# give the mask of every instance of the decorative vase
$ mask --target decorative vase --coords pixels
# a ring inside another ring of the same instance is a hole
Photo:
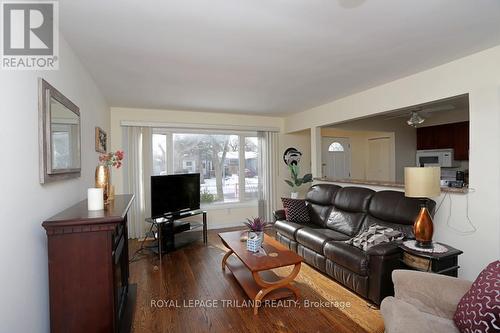
[[[416,242],[417,247],[426,248],[432,248],[433,224],[432,218],[429,213],[425,205],[421,207],[421,208],[413,227],[413,231],[415,236]]]
[[[101,165],[98,165],[96,169],[95,176],[95,186],[98,188],[102,188],[103,190],[103,196],[104,202],[106,205],[109,201],[110,189],[110,171],[109,167]]]
[[[262,231],[249,231],[248,233],[247,246],[247,250],[251,251],[252,252],[258,252],[260,249],[263,242],[264,236],[264,232]]]
[[[109,188],[109,192],[108,197],[109,201],[113,201],[115,198],[115,189],[114,185],[110,184]]]
[[[300,193],[297,192],[291,192],[291,194],[290,198],[295,199],[299,198],[298,197],[298,194]]]

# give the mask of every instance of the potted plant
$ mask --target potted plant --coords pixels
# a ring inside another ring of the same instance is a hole
[[[263,242],[264,236],[264,229],[268,223],[264,221],[264,219],[260,217],[256,217],[252,219],[248,219],[244,223],[249,229],[248,233],[247,244],[247,250],[254,252],[258,252]]]
[[[297,198],[298,196],[298,187],[299,187],[304,184],[312,182],[312,174],[309,173],[304,175],[303,177],[299,177],[299,169],[298,165],[289,165],[289,168],[291,176],[290,179],[286,179],[285,181],[291,188],[291,198]]]

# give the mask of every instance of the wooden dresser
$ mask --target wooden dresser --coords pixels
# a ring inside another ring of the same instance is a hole
[[[134,198],[134,195],[118,195],[103,211],[88,211],[86,199],[50,218],[42,224],[46,231],[48,239],[49,293],[50,299],[50,324],[52,333],[66,332],[121,333],[128,331],[135,300],[134,289],[128,284],[129,269],[127,213]]]

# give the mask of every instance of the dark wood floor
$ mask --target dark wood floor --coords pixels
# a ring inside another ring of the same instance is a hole
[[[295,284],[301,290],[301,297],[297,307],[284,307],[285,303],[276,305],[280,307],[265,307],[260,309],[258,315],[254,316],[251,307],[245,307],[248,300],[242,290],[229,271],[225,272],[221,271],[221,262],[225,250],[216,233],[222,230],[210,231],[208,245],[203,245],[201,240],[164,256],[161,264],[153,255],[140,256],[138,261],[130,263],[131,283],[138,283],[137,300],[132,331],[136,333],[153,332],[313,332],[383,332],[383,324],[379,311],[363,300],[307,265],[303,265]],[[339,308],[325,307],[326,302],[350,302],[351,308]],[[132,255],[139,246],[138,241],[130,241],[130,252]],[[319,302],[323,300],[323,307],[306,307],[306,302]],[[281,276],[289,272],[288,267],[274,271]],[[196,301],[205,303],[194,307]]]

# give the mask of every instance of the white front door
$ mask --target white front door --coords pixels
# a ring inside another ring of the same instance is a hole
[[[349,138],[333,137],[322,137],[322,172],[324,177],[342,179],[347,179],[351,177],[351,152]]]

